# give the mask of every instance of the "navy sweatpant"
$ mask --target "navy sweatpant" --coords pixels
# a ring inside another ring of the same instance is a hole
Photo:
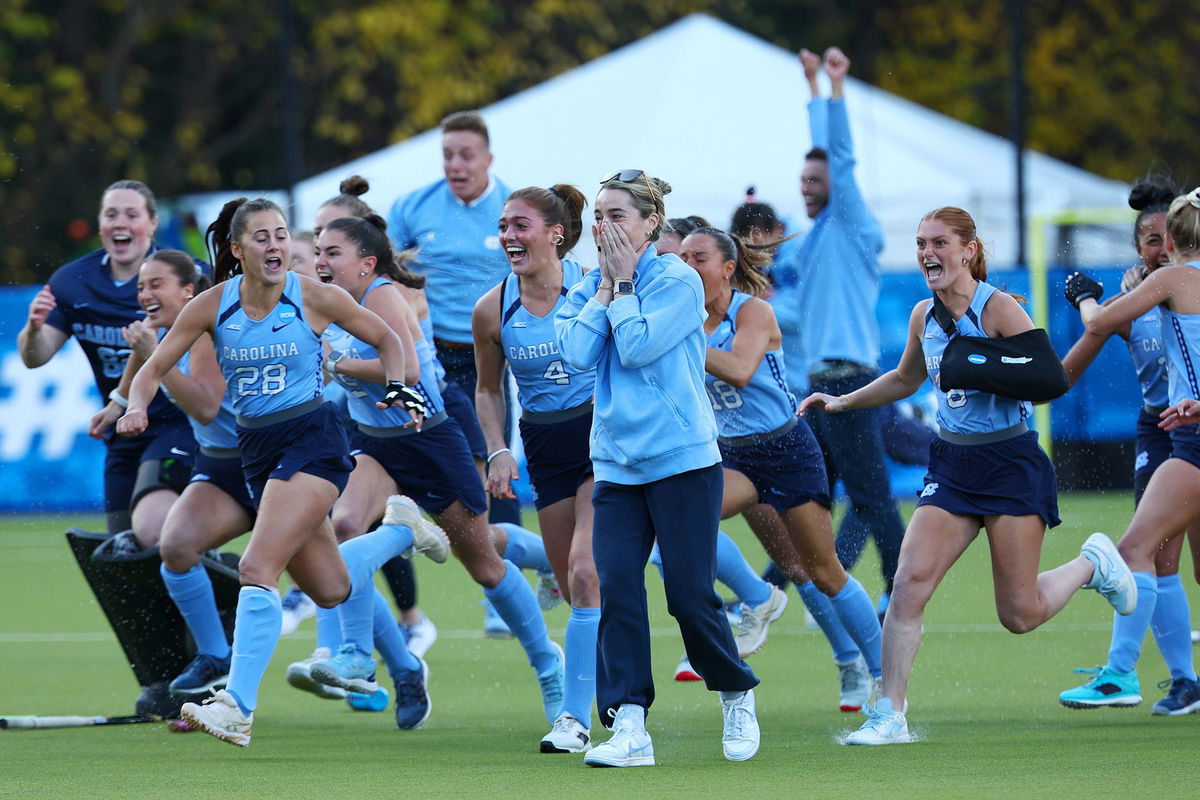
[[[602,723],[610,726],[612,715],[621,704],[635,704],[649,710],[655,697],[651,665],[649,624],[644,575],[648,558],[656,537],[660,548],[668,610],[678,623],[690,661],[712,691],[743,691],[754,687],[759,681],[738,654],[733,636],[715,589],[716,541],[723,485],[721,464],[644,484],[630,485],[597,481],[594,490],[593,552],[600,583],[601,607],[597,647],[597,706]]]

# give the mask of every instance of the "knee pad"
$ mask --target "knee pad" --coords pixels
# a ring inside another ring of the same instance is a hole
[[[169,489],[181,494],[190,480],[192,469],[192,462],[173,459],[148,459],[139,464],[130,504],[131,509],[136,506],[140,499],[150,492],[162,489]]]
[[[72,528],[66,532],[66,538],[84,577],[111,626],[140,685],[147,686],[171,680],[181,672],[195,655],[195,648],[184,622],[163,584],[159,570],[161,561],[157,547],[140,549],[130,532],[108,536]],[[202,560],[213,582],[216,602],[228,635],[232,634],[239,586],[236,555],[208,553]]]

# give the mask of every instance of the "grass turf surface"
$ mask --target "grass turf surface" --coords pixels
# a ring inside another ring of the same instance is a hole
[[[837,674],[824,638],[804,626],[803,606],[794,592],[765,649],[749,660],[762,682],[757,692],[763,747],[754,760],[736,765],[721,759],[718,700],[700,686],[670,680],[683,645],[664,605],[658,576],[647,572],[658,696],[648,721],[659,765],[653,769],[595,770],[583,767],[580,756],[538,754],[537,743],[547,730],[534,677],[517,643],[483,639],[479,592],[460,565],[417,561],[421,604],[442,633],[430,654],[432,716],[421,731],[400,733],[387,713],[354,713],[341,701],[322,701],[286,686],[283,670],[313,648],[312,621],[282,640],[264,680],[250,748],[235,748],[199,733],[170,735],[161,724],[95,728],[0,732],[0,797],[295,797],[550,797],[601,792],[644,797],[728,796],[897,797],[1187,797],[1195,791],[1194,750],[1200,719],[1151,717],[1148,707],[1163,694],[1154,685],[1168,673],[1150,637],[1140,667],[1144,705],[1131,709],[1067,710],[1057,703],[1058,692],[1082,681],[1070,669],[1104,662],[1112,612],[1097,594],[1081,591],[1057,618],[1025,637],[1005,633],[995,619],[987,547],[976,541],[932,598],[910,692],[910,725],[922,740],[911,746],[839,748],[834,739],[860,723],[861,716],[837,712]],[[138,691],[128,665],[71,557],[62,534],[69,525],[96,528],[99,517],[0,517],[0,574],[5,612],[0,619],[0,714],[129,714]],[[1041,563],[1049,568],[1073,556],[1088,533],[1101,529],[1118,538],[1131,513],[1126,494],[1063,496],[1064,525],[1048,535]],[[761,549],[739,520],[725,525],[754,565],[766,562]],[[874,595],[879,585],[877,562],[871,547],[855,572]],[[561,643],[568,611],[562,606],[546,615],[552,636]],[[1200,597],[1186,556],[1183,573],[1194,606]],[[594,721],[598,740],[608,736]]]

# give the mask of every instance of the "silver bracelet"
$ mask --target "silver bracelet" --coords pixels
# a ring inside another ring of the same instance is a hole
[[[128,409],[128,400],[120,394],[118,389],[114,388],[108,395],[108,399],[123,409]]]
[[[505,447],[506,448],[501,448],[493,452],[487,456],[486,463],[489,466],[495,458],[502,454],[511,452],[509,448]]]

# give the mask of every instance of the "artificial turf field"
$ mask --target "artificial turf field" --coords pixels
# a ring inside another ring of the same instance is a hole
[[[547,730],[534,677],[516,642],[483,639],[479,591],[458,564],[417,561],[421,605],[440,628],[440,639],[430,652],[432,716],[419,732],[396,731],[391,714],[354,713],[340,701],[323,701],[290,688],[282,679],[287,664],[311,652],[313,621],[282,640],[264,680],[250,748],[238,749],[201,734],[171,734],[160,724],[56,730],[0,731],[0,796],[30,798],[175,797],[212,798],[519,797],[528,800],[551,797],[848,798],[1001,797],[1005,798],[1196,797],[1200,717],[1151,717],[1166,669],[1149,637],[1140,668],[1144,704],[1134,709],[1067,710],[1057,703],[1057,692],[1080,682],[1070,669],[1104,661],[1112,612],[1099,596],[1085,591],[1044,628],[1021,637],[1004,632],[995,619],[987,547],[977,541],[950,574],[927,610],[925,635],[911,686],[909,721],[922,741],[905,747],[851,748],[836,746],[834,738],[860,723],[861,716],[837,712],[837,675],[824,638],[804,625],[804,608],[792,591],[788,613],[772,628],[767,647],[749,660],[762,681],[757,693],[763,748],[753,761],[737,764],[722,760],[718,700],[699,685],[670,680],[682,647],[655,574],[648,575],[658,696],[649,720],[658,767],[603,771],[585,768],[579,755],[540,755],[537,743]],[[137,689],[130,669],[68,551],[62,532],[70,525],[96,529],[99,517],[46,516],[0,518],[0,714],[130,714]],[[1063,524],[1048,536],[1042,565],[1054,566],[1075,554],[1088,532],[1102,529],[1118,538],[1131,513],[1127,494],[1063,496]],[[756,566],[766,559],[740,520],[725,526]],[[871,549],[855,571],[874,596],[879,586],[877,562]],[[560,643],[568,613],[562,606],[547,614],[552,636]],[[1185,555],[1184,578],[1195,608],[1200,598]]]

